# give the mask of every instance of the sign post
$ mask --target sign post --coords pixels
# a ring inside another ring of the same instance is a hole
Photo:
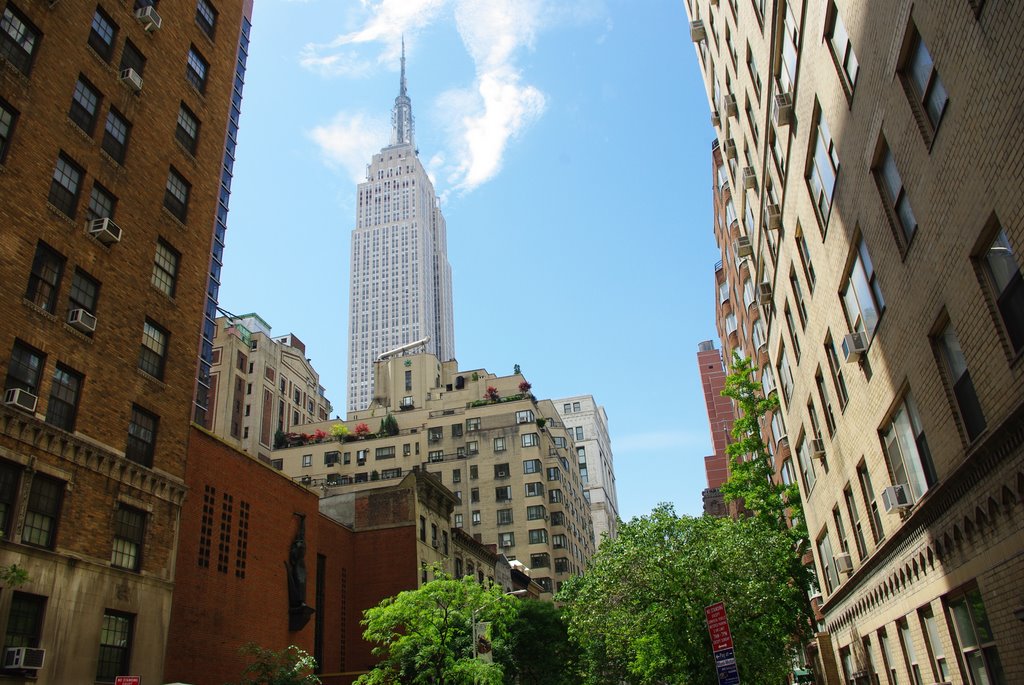
[[[704,608],[715,659],[719,685],[736,685],[740,683],[731,634],[725,610],[724,602],[719,602]]]

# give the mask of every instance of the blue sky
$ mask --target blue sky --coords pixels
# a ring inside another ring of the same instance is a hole
[[[704,456],[712,449],[696,361],[697,342],[714,337],[713,264],[718,258],[712,235],[710,149],[713,133],[682,3],[675,0],[256,0],[220,301],[232,313],[259,312],[279,336],[293,331],[304,343],[339,414],[345,407],[350,234],[355,220],[355,189],[373,152],[387,144],[403,34],[418,147],[444,205],[454,292],[456,353],[460,366],[507,374],[518,363],[540,397],[592,394],[608,411],[622,518],[644,514],[661,501],[673,502],[680,513],[700,513]]]

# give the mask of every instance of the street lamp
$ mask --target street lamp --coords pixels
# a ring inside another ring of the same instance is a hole
[[[493,604],[496,599],[492,600],[472,610],[471,615],[471,626],[473,650],[473,660],[476,661],[478,657],[477,615],[483,609]],[[512,591],[506,592],[501,596],[523,596],[528,592],[525,588]]]

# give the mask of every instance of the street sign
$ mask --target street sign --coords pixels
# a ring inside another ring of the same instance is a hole
[[[141,676],[116,676],[115,679],[114,685],[141,685]]]
[[[725,610],[724,602],[719,602],[704,608],[715,659],[719,685],[739,685],[739,678],[731,634]]]

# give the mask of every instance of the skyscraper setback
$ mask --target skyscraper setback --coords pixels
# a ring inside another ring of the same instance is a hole
[[[446,227],[432,183],[417,155],[411,101],[407,93],[404,47],[403,43],[400,88],[392,114],[392,141],[371,159],[365,182],[359,183],[356,222],[352,235],[352,252],[350,291],[348,411],[364,410],[373,398],[373,364],[380,354],[425,339],[424,349],[444,361],[454,358],[454,335],[451,270],[447,257]]]

